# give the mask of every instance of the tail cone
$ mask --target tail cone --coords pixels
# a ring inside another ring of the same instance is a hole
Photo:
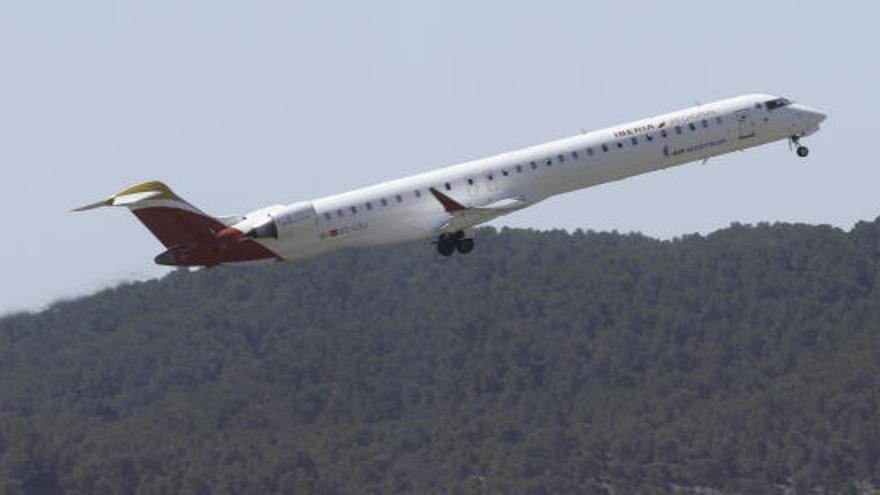
[[[154,262],[157,264],[167,266],[177,266],[178,264],[177,258],[172,250],[168,250],[154,257]]]

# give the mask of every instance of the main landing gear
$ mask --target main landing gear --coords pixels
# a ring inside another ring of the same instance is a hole
[[[450,256],[457,251],[461,254],[467,254],[473,250],[475,244],[473,237],[467,237],[463,231],[459,231],[449,234],[442,234],[435,243],[439,254],[443,256]]]
[[[798,156],[803,158],[808,156],[809,150],[807,147],[800,144],[800,136],[794,135],[789,138],[789,144],[790,148],[795,147],[796,153]]]

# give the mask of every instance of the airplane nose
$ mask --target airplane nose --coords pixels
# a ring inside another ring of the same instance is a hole
[[[811,108],[805,111],[807,118],[811,121],[816,125],[818,125],[826,119],[827,115],[817,110]]]
[[[817,126],[827,118],[827,115],[811,107],[804,105],[797,104],[795,107],[802,119],[810,124],[810,126]]]

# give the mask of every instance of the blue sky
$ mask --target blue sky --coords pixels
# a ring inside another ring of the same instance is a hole
[[[241,213],[267,205],[308,199],[659,113],[743,93],[768,92],[786,96],[829,113],[822,132],[805,140],[813,152],[807,160],[798,159],[781,143],[558,197],[496,223],[520,227],[638,231],[663,238],[721,228],[732,222],[784,221],[833,224],[845,228],[880,214],[880,171],[873,153],[880,83],[876,61],[878,6],[875,2],[746,1],[728,2],[331,2],[133,1],[48,2],[40,0],[0,4],[0,179],[7,238],[0,246],[0,312],[38,308],[56,299],[80,295],[126,280],[166,274],[151,261],[163,247],[124,209],[72,214],[70,208],[106,197],[132,183],[160,178],[201,209],[217,214]]]

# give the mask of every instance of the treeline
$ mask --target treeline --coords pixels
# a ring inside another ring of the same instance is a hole
[[[661,241],[634,234],[482,229],[473,254],[441,259],[427,243],[337,253],[301,262],[172,273],[160,280],[128,284],[74,301],[61,302],[38,314],[19,314],[0,319],[0,494],[30,494],[469,493],[694,493],[711,489],[728,493],[860,493],[880,484],[880,221],[844,231],[822,225],[735,225],[712,234]]]

